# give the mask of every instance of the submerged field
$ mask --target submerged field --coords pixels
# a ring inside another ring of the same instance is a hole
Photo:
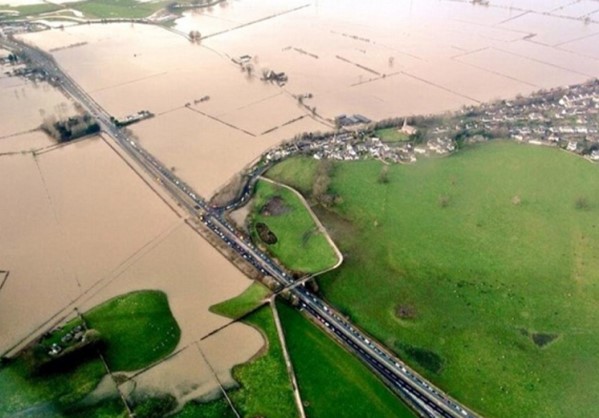
[[[488,417],[591,417],[599,414],[596,397],[599,387],[595,372],[599,367],[596,348],[599,341],[599,202],[599,169],[579,157],[557,150],[502,142],[474,146],[446,159],[423,161],[411,166],[389,166],[388,182],[380,182],[381,164],[375,161],[336,164],[329,189],[343,198],[332,209],[316,211],[344,254],[344,265],[319,280],[323,295],[447,392]],[[309,166],[299,159],[294,164]]]
[[[250,229],[254,240],[265,245],[271,253],[290,269],[306,273],[315,273],[334,266],[338,260],[334,250],[316,224],[302,201],[293,191],[288,188],[265,181],[259,181],[256,186],[256,190],[250,224]]]

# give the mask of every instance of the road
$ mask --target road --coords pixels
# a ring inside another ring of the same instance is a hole
[[[478,417],[475,413],[447,395],[427,381],[370,336],[348,321],[330,305],[303,286],[293,286],[294,280],[284,269],[253,245],[251,241],[225,219],[222,208],[213,208],[188,185],[176,176],[157,159],[145,150],[112,122],[109,114],[103,109],[59,67],[50,55],[16,41],[0,38],[0,43],[14,51],[25,53],[35,65],[45,70],[60,88],[90,112],[97,120],[105,134],[110,137],[149,174],[156,179],[173,198],[194,217],[199,217],[203,224],[225,243],[231,249],[262,273],[272,276],[281,286],[286,287],[299,301],[299,308],[340,344],[353,353],[369,367],[389,388],[406,402],[422,417],[471,418]],[[240,201],[229,205],[233,208],[249,199],[251,192],[245,189],[240,196]]]

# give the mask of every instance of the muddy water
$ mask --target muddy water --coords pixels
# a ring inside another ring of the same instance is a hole
[[[70,101],[59,92],[46,83],[35,83],[14,77],[0,77],[0,137],[7,137],[19,133],[38,128],[46,117],[54,116],[58,118],[73,115],[75,111]],[[5,72],[8,67],[4,66]]]
[[[116,271],[112,282],[82,304],[85,309],[113,296],[137,289],[161,289],[167,293],[171,309],[182,330],[181,340],[177,350],[184,349],[184,353],[157,366],[135,379],[140,390],[150,390],[157,388],[172,391],[175,395],[182,398],[203,395],[215,389],[216,382],[207,364],[198,357],[195,342],[216,329],[228,323],[230,319],[208,312],[210,306],[241,293],[251,282],[184,223],[180,222],[176,227],[147,246],[126,265]],[[206,347],[208,360],[223,382],[232,383],[228,370],[233,366],[248,360],[265,344],[260,334],[249,326],[237,325],[229,331],[218,333],[209,338]]]
[[[29,152],[46,148],[56,144],[55,140],[50,137],[43,132],[39,130],[37,131],[8,136],[0,139],[0,154],[13,153]]]
[[[177,222],[169,210],[113,152],[104,142],[98,139],[91,139],[38,155],[35,159],[30,155],[0,156],[2,202],[0,221],[2,236],[0,250],[1,270],[10,270],[10,276],[0,292],[0,349],[4,350],[32,331],[35,327],[110,273],[133,253]]]
[[[94,138],[39,154],[35,157],[20,154],[0,157],[0,189],[4,195],[0,202],[0,229],[2,233],[0,244],[0,270],[8,270],[10,274],[0,290],[0,350],[7,350],[56,313],[70,314],[74,306],[86,310],[110,298],[133,290],[146,289],[160,289],[167,293],[172,311],[182,330],[180,348],[188,347],[205,335],[227,323],[227,319],[208,312],[209,306],[240,294],[251,282],[182,221],[102,139]],[[195,396],[214,390],[214,379],[201,361],[197,365],[186,361],[173,360],[156,367],[138,383],[140,388],[178,389],[174,393],[181,396]],[[245,342],[233,348],[229,334],[218,334],[213,337],[211,345],[219,355],[212,359],[224,377],[227,369],[252,357],[264,343],[258,332],[247,326],[237,326],[235,337]]]
[[[175,168],[176,174],[189,181],[201,195],[210,196],[214,191],[248,163],[259,156],[263,150],[279,142],[290,134],[296,124],[301,129],[307,131],[322,129],[322,125],[309,118],[303,119],[266,135],[260,136],[253,136],[251,131],[243,131],[247,129],[256,129],[257,132],[268,127],[278,126],[276,120],[274,125],[261,122],[254,124],[240,118],[230,118],[239,128],[233,128],[220,121],[205,116],[191,109],[183,108],[154,118],[132,127],[134,134],[140,138],[140,144],[159,157],[166,166]],[[290,104],[288,114],[279,119],[293,118],[298,107],[294,104]]]
[[[74,276],[65,274],[63,260],[65,255],[61,250],[63,240],[35,161],[30,155],[0,156],[0,190],[2,194],[0,201],[0,269],[11,272],[0,290],[0,350],[4,351],[24,337],[49,316],[78,296],[80,291]]]
[[[309,111],[298,106],[294,95],[312,93],[305,103],[329,121],[341,113],[360,113],[373,119],[407,114],[440,112],[458,107],[555,86],[576,83],[599,75],[599,23],[582,21],[597,2],[557,0],[545,2],[496,0],[488,8],[464,2],[430,0],[412,1],[379,0],[374,4],[355,0],[341,3],[332,0],[279,2],[271,0],[244,1],[240,0],[189,13],[177,22],[177,31],[199,30],[204,37],[200,45],[191,44],[179,34],[151,26],[126,24],[88,25],[28,35],[24,39],[52,52],[62,67],[109,112],[119,118],[145,108],[159,115],[154,120],[143,122],[132,129],[163,162],[180,169],[181,176],[206,196],[260,153],[280,140],[307,130],[324,130],[328,128],[307,118]],[[269,69],[286,72],[290,80],[282,87],[259,81],[259,74]],[[242,72],[232,59],[247,54],[252,56],[253,78]],[[303,116],[299,122],[284,125]]]

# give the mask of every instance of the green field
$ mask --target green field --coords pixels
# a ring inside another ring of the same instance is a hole
[[[39,15],[39,14],[53,12],[59,10],[63,8],[62,6],[48,3],[43,3],[41,4],[37,4],[29,5],[14,7],[8,7],[0,6],[0,9],[15,10],[19,12],[19,17]]]
[[[395,127],[390,127],[392,128],[387,128],[379,129],[374,132],[374,135],[379,138],[383,142],[391,143],[394,142],[404,142],[409,140],[411,138],[406,133],[402,132]]]
[[[245,417],[264,416],[274,418],[293,418],[297,415],[289,378],[285,365],[282,350],[270,306],[266,305],[244,318],[243,322],[259,330],[267,341],[267,347],[263,352],[251,361],[234,367],[232,373],[235,380],[240,384],[240,388],[229,391],[229,396],[238,411]],[[211,307],[211,311],[232,318],[237,318],[258,306],[269,292],[264,286],[254,283],[241,295]],[[220,417],[219,412],[223,408],[218,408],[213,404],[219,400],[204,405],[215,409],[214,415],[204,412],[206,417]],[[201,409],[204,404],[191,405],[188,409]]]
[[[112,371],[130,371],[139,369],[156,361],[173,352],[180,339],[180,330],[170,310],[166,295],[159,291],[138,291],[114,298],[85,313],[84,317],[89,327],[98,330],[107,341],[105,353],[105,358]]]
[[[288,188],[272,184],[265,181],[259,181],[256,186],[256,190],[253,202],[253,207],[251,215],[250,228],[254,241],[263,243],[271,253],[291,270],[307,273],[315,273],[331,267],[337,262],[337,256],[322,232],[318,228],[313,219],[301,200]],[[267,244],[256,229],[260,224],[267,225],[268,229],[276,236],[276,243]]]
[[[85,16],[91,18],[144,18],[149,16],[155,12],[166,6],[169,2],[163,1],[142,2],[135,0],[89,0],[70,4],[71,7],[84,13]]]
[[[376,160],[337,164],[330,187],[343,198],[333,209],[320,209],[317,213],[346,256],[343,266],[318,280],[325,296],[427,377],[472,408],[489,417],[594,417],[598,415],[599,369],[599,206],[599,168],[576,156],[554,149],[521,145],[509,142],[495,142],[468,148],[448,158],[422,161],[410,166],[389,166],[388,183],[377,182],[382,167]]]
[[[310,195],[316,176],[316,170],[321,162],[312,158],[296,157],[291,157],[279,163],[267,171],[266,176],[293,187],[305,196]]]
[[[217,400],[206,403],[191,401],[185,404],[181,411],[170,416],[174,418],[236,418],[236,416],[232,410],[224,397]]]
[[[210,307],[210,311],[214,313],[234,319],[239,318],[251,311],[260,305],[266,297],[270,294],[270,290],[257,282],[253,282],[241,295]]]
[[[169,2],[164,0],[158,1],[143,2],[136,0],[88,0],[79,2],[69,3],[68,8],[74,9],[83,13],[85,18],[92,19],[127,18],[144,18],[148,17],[159,10],[165,8]],[[68,9],[64,6],[47,3],[37,4],[14,7],[4,6],[0,5],[0,9],[9,10],[13,10],[19,12],[18,18],[29,17],[34,17],[45,13],[56,12],[63,9]]]
[[[327,418],[331,417],[342,418],[366,417],[379,418],[410,418],[416,416],[368,370],[358,359],[341,348],[320,330],[296,311],[284,304],[279,304],[279,314],[284,327],[287,345],[293,363],[306,413],[309,418]]]
[[[80,404],[80,401],[94,389],[107,372],[94,350],[85,356],[80,357],[77,361],[62,365],[59,370],[33,373],[25,356],[20,356],[0,367],[0,416],[10,416],[18,414],[24,417],[60,417],[64,416],[109,417],[122,417],[123,409],[120,400],[110,399],[95,405]],[[157,291],[140,291],[126,294],[110,300],[83,314],[89,326],[99,331],[105,345],[102,349],[109,364],[116,370],[132,370],[146,366],[170,353],[179,340],[179,329],[171,314],[165,294]],[[79,323],[80,319],[75,319],[64,326],[59,335]]]
[[[286,369],[281,346],[278,337],[272,313],[269,306],[265,306],[244,319],[244,322],[260,330],[268,341],[268,351],[251,362],[237,366],[233,370],[233,377],[241,384],[241,389],[230,392],[229,395],[237,409],[245,417],[293,418],[297,416],[290,380]]]

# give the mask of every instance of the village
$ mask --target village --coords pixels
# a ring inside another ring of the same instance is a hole
[[[420,157],[440,156],[450,154],[465,144],[495,139],[510,139],[524,143],[558,147],[583,156],[593,161],[599,161],[599,80],[593,80],[583,84],[538,92],[528,97],[517,97],[511,100],[503,100],[474,107],[466,107],[457,112],[431,116],[398,118],[372,123],[366,118],[361,116],[352,124],[347,123],[348,117],[344,115],[339,116],[339,131],[323,134],[318,133],[302,134],[290,141],[270,150],[263,156],[265,161],[274,162],[292,155],[309,155],[316,159],[328,159],[349,161],[372,158],[394,163],[413,163]],[[406,140],[394,141],[386,140],[379,135],[383,130],[395,130]]]

